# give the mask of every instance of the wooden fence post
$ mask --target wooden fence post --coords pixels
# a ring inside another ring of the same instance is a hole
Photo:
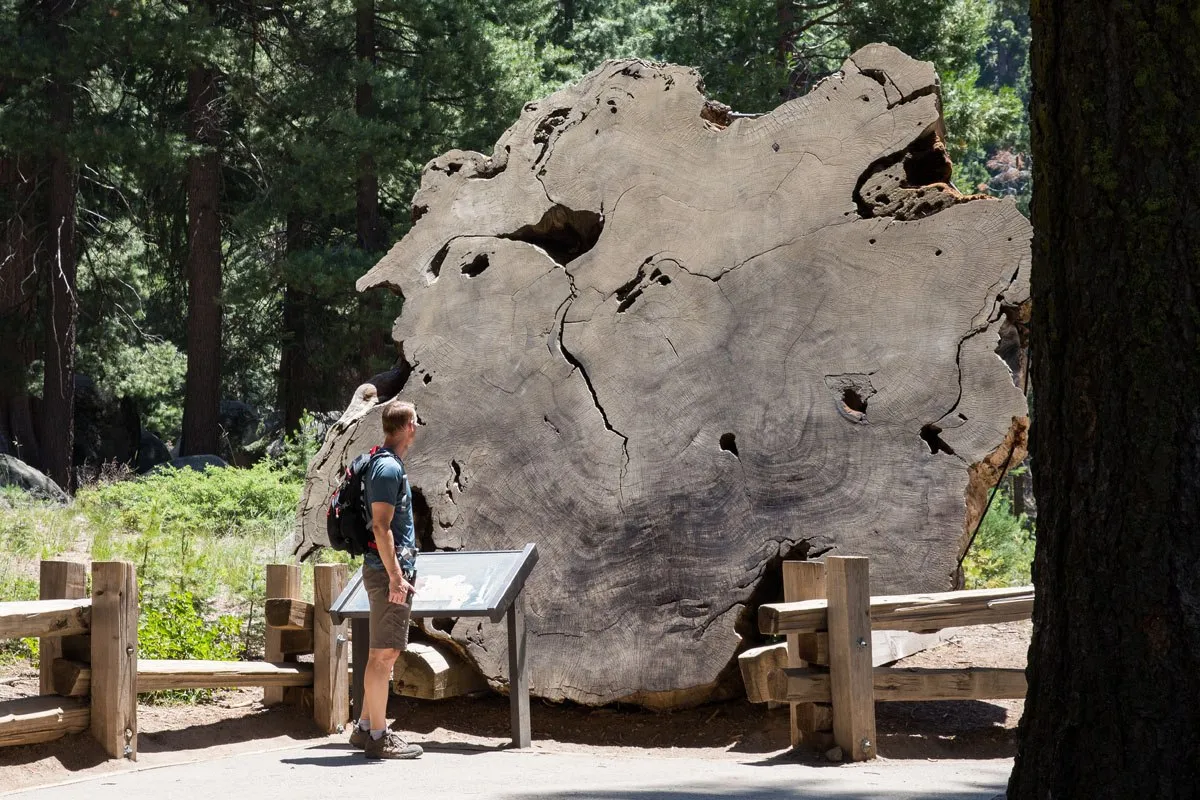
[[[793,749],[804,743],[826,749],[832,740],[832,716],[830,706],[824,703],[790,703],[790,741]],[[791,602],[826,598],[826,570],[824,562],[810,561],[785,561],[782,566],[783,572],[784,601]],[[818,634],[787,634],[788,667],[801,668],[811,664],[801,657],[802,650],[811,653],[816,652],[815,639]],[[802,648],[802,644],[811,645]]]
[[[111,757],[137,759],[137,630],[139,612],[135,567],[127,562],[97,562],[92,564],[91,671],[91,733]]]
[[[319,729],[328,734],[341,731],[348,719],[350,711],[348,668],[349,649],[347,639],[348,626],[346,622],[334,626],[329,610],[346,584],[346,569],[344,565],[318,565],[314,567],[314,613],[313,617],[314,639],[314,719]]]
[[[834,739],[849,760],[860,761],[875,758],[876,750],[872,650],[872,632],[870,614],[869,559],[862,557],[831,557],[827,558],[828,619],[830,668]]]
[[[86,596],[86,569],[84,563],[56,560],[42,560],[40,567],[40,587],[39,598],[43,600],[58,599],[78,599]],[[90,646],[85,636],[69,637],[43,637],[39,641],[40,695],[55,694],[53,675],[54,661],[60,658],[87,659]]]
[[[301,576],[299,566],[294,564],[274,564],[266,566],[266,598],[288,598],[301,599]],[[265,634],[265,661],[274,663],[297,660],[294,654],[284,655],[282,645],[283,631],[267,626]],[[282,687],[264,687],[263,705],[281,704],[284,700],[286,690]]]

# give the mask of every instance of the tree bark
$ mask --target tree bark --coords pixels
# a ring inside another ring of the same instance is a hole
[[[359,154],[356,207],[358,247],[371,252],[382,251],[385,246],[383,227],[379,207],[379,185],[374,155],[369,147]],[[356,87],[355,103],[356,113],[360,119],[369,120],[374,116],[375,110],[373,87],[370,80],[373,75],[377,57],[375,29],[375,0],[357,0],[355,50],[357,59],[362,67],[370,67],[368,76],[360,80]]]
[[[1034,249],[1033,256],[1034,489],[1039,511],[1034,576],[1036,595],[1028,693],[1008,798],[1193,798],[1200,783],[1200,492],[1200,316],[1200,200],[1200,109],[1193,96],[1200,79],[1200,22],[1193,3],[1180,0],[1134,0],[1118,5],[1037,0],[1032,4],[1033,54]]]
[[[407,302],[392,332],[412,370],[399,396],[414,401],[423,426],[407,459],[420,540],[426,547],[487,550],[537,542],[542,557],[526,588],[534,692],[547,698],[673,706],[721,696],[758,604],[777,595],[781,559],[836,551],[871,556],[875,593],[948,590],[998,467],[1024,450],[1025,399],[995,351],[1005,311],[1026,301],[1029,225],[1011,202],[967,199],[948,187],[935,69],[886,46],[871,46],[813,93],[754,120],[716,121],[691,69],[614,61],[551,97],[529,103],[489,156],[454,150],[430,161],[413,202],[427,211],[358,286],[399,289]],[[302,509],[302,551],[323,541],[328,494],[347,460],[380,440],[378,392],[370,386],[332,431],[310,469]],[[505,680],[504,630],[461,619],[449,632],[494,683]]]
[[[296,279],[291,263],[285,269],[283,308],[283,334],[280,353],[279,401],[283,410],[285,431],[291,433],[297,431],[303,411],[312,403],[311,391],[314,381],[313,368],[309,355],[312,345],[308,340],[308,327],[306,323],[312,298],[302,281]],[[286,231],[286,253],[289,260],[308,246],[304,220],[299,212],[292,212],[287,216]]]
[[[66,491],[73,492],[75,485],[73,465],[74,417],[74,373],[77,312],[75,218],[76,177],[67,142],[73,119],[73,88],[62,80],[52,80],[46,90],[53,133],[47,156],[48,170],[46,252],[47,299],[40,440],[44,471]],[[52,40],[66,47],[65,18],[75,4],[67,0],[55,0],[47,5]]]
[[[221,121],[218,106],[217,74],[211,66],[198,65],[191,68],[188,75],[188,137],[202,152],[189,158],[187,183],[188,221],[187,275],[188,279],[187,367],[181,455],[219,453],[219,409],[221,382],[221,290],[222,284],[221,227],[219,218]]]
[[[3,250],[0,255],[0,333],[8,345],[0,350],[0,443],[0,452],[14,455],[39,470],[43,468],[29,397],[26,390],[27,370],[36,358],[37,344],[32,333],[37,304],[37,279],[35,261],[35,240],[37,226],[34,221],[36,177],[32,158],[9,154],[0,158],[0,202],[4,202],[5,218],[3,237]]]

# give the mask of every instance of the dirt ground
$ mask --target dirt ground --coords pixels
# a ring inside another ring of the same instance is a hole
[[[788,751],[788,711],[736,700],[676,712],[651,712],[627,707],[591,708],[532,700],[532,727],[535,750],[589,753],[606,756],[661,757],[681,756],[726,759],[769,756],[806,761],[820,759],[819,754]],[[285,707],[263,708],[260,688],[217,692],[212,702],[196,705],[139,705],[139,766],[208,759],[240,752],[281,748],[323,739],[299,710]],[[980,759],[1012,757],[1015,753],[1015,729],[1023,709],[1023,701],[880,702],[876,707],[879,756],[890,759]],[[405,737],[428,746],[464,749],[500,749],[509,741],[509,705],[506,697],[488,695],[431,702],[393,697],[388,710]],[[120,762],[111,762],[85,733],[44,744],[0,749],[0,792],[56,783],[124,767]],[[1030,622],[960,628],[942,645],[897,662],[897,666],[949,668],[971,666],[1022,667],[1026,660],[1031,628]],[[0,700],[37,694],[37,673],[27,665],[0,675]]]

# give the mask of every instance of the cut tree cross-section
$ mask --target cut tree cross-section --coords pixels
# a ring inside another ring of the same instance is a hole
[[[360,290],[384,285],[406,297],[393,333],[404,357],[402,397],[415,401],[422,426],[408,459],[422,548],[499,549],[536,541],[542,558],[525,591],[533,693],[597,705],[618,700],[665,708],[738,691],[734,658],[761,602],[778,600],[780,559],[834,553],[871,557],[872,590],[877,594],[949,589],[990,487],[1024,453],[1026,405],[1012,370],[995,354],[1001,326],[1023,323],[1027,310],[1030,225],[1011,202],[965,197],[950,186],[935,68],[883,45],[871,45],[808,94],[758,118],[738,118],[704,97],[694,70],[637,61],[608,62],[575,85],[526,107],[489,156],[453,150],[426,165],[410,231],[359,283]],[[365,384],[310,466],[300,520],[300,555],[324,543],[324,506],[342,465],[381,439],[378,403],[390,394]],[[504,627],[462,619],[445,634],[496,684],[507,680]]]

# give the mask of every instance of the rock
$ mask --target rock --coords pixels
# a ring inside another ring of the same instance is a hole
[[[87,376],[79,374],[75,375],[74,435],[74,465],[98,467],[106,463],[116,462],[133,467],[137,462],[141,433],[140,418],[134,401],[130,398],[115,398]]]
[[[219,407],[219,423],[221,430],[222,457],[232,464],[239,466],[249,466],[255,459],[254,446],[263,437],[262,424],[258,412],[247,403],[237,400],[221,400]]]
[[[836,746],[824,752],[824,756],[827,761],[834,762],[841,762],[844,757],[843,749],[839,746]]]
[[[172,457],[171,452],[157,436],[148,431],[142,430],[137,461],[137,472],[143,474],[149,471],[158,465],[170,461]]]
[[[204,471],[208,466],[217,467],[226,467],[230,466],[226,461],[219,457],[214,455],[194,455],[174,458],[165,464],[171,468],[178,469],[189,468],[198,471]],[[160,464],[156,469],[161,469],[163,465]]]
[[[1031,228],[1013,202],[963,196],[950,185],[935,69],[885,45],[865,47],[810,93],[758,118],[734,118],[706,105],[697,73],[686,68],[635,61],[608,62],[573,86],[526,106],[490,156],[453,150],[429,162],[413,202],[421,214],[409,232],[357,285],[390,288],[406,299],[392,333],[410,370],[398,395],[415,403],[422,425],[406,460],[422,548],[509,550],[536,541],[541,558],[525,587],[532,693],[551,700],[675,707],[741,692],[731,663],[754,625],[757,605],[777,599],[781,560],[833,553],[870,556],[873,594],[950,590],[985,489],[1024,445],[1025,399],[995,351],[1001,326],[1027,304]],[[301,507],[301,555],[324,542],[326,501],[345,463],[382,439],[378,405],[363,391],[312,462]],[[448,631],[495,687],[507,683],[506,627],[461,617]]]
[[[0,486],[15,486],[35,496],[63,503],[69,502],[68,496],[52,479],[13,456],[0,453]]]

